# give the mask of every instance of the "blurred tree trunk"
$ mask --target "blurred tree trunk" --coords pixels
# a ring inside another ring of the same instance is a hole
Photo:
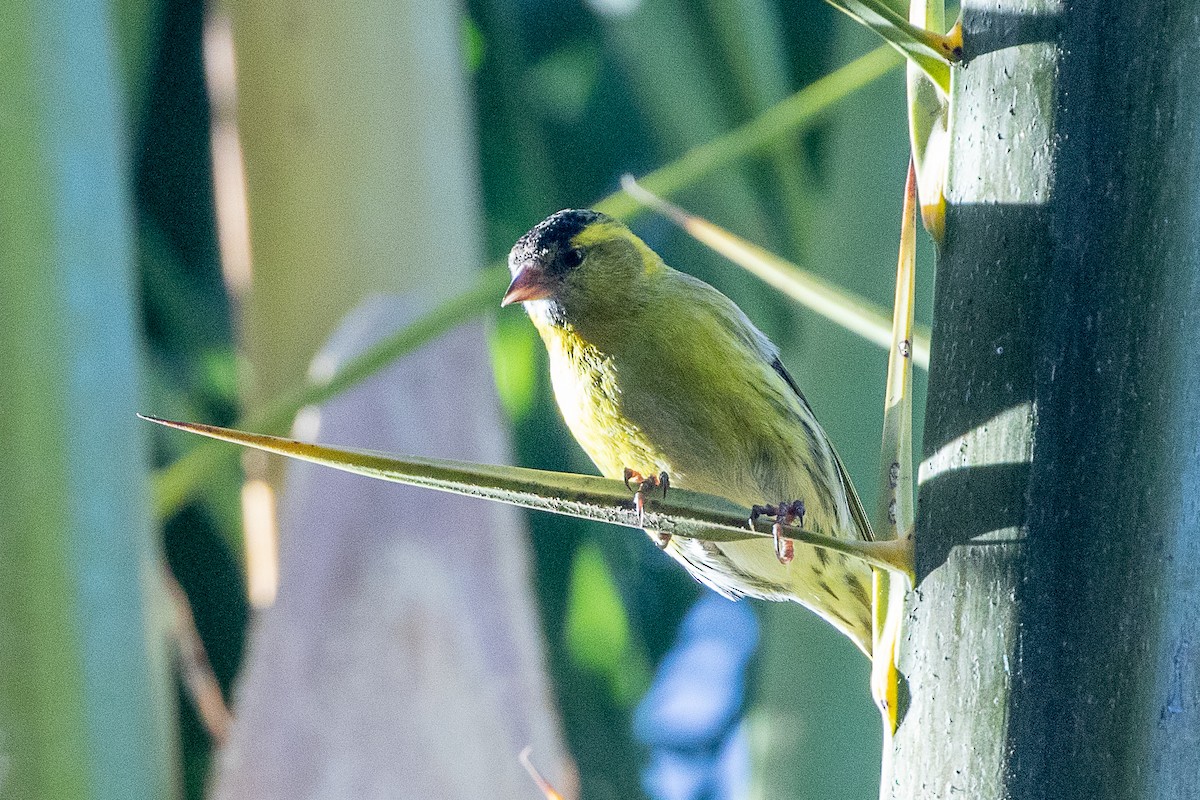
[[[281,583],[278,601],[257,618],[237,694],[235,727],[218,774],[214,798],[461,798],[534,796],[536,789],[515,758],[526,745],[534,748],[536,762],[563,788],[568,774],[544,663],[519,511],[511,507],[370,480],[310,464],[289,463],[282,503]],[[460,327],[320,407],[319,440],[326,443],[496,463],[509,461],[503,423],[491,391],[481,323]],[[411,319],[419,301],[381,296],[352,314],[317,358],[338,365]]]
[[[1200,595],[1200,252],[1200,81],[1200,21],[1193,4],[969,0],[963,13],[969,64],[958,73],[946,245],[939,271],[917,539],[921,580],[914,594],[903,660],[913,702],[896,740],[897,779],[883,794],[899,798],[1174,798],[1200,795],[1200,624],[1194,608]]]
[[[0,707],[0,797],[71,799],[171,798],[173,741],[157,552],[150,526],[144,427],[136,420],[139,359],[123,117],[108,3],[16,2],[0,5],[0,299],[3,344],[0,348]]]
[[[305,377],[311,359],[353,307],[369,294],[419,292],[430,306],[463,290],[482,263],[476,163],[463,63],[459,50],[460,20],[455,5],[383,2],[281,3],[270,0],[231,0],[229,4],[237,47],[239,130],[245,155],[251,225],[252,278],[240,309],[242,344],[251,366],[246,396],[250,414]]]
[[[561,786],[568,771],[545,671],[520,514],[508,508],[376,482],[298,464],[282,480],[279,600],[256,619],[236,696],[231,742],[221,755],[212,794],[218,798],[511,797],[537,791],[516,760],[523,745],[534,745],[536,762]],[[253,264],[241,297],[241,333],[250,371],[247,398],[251,413],[308,374],[318,377],[467,286],[482,263],[482,231],[458,8],[454,4],[239,1],[231,5],[238,60],[239,121],[245,155]],[[473,323],[418,351],[299,420],[294,435],[349,446],[502,463],[510,459],[489,368],[485,326]]]

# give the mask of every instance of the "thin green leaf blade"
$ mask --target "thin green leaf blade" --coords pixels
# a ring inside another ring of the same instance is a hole
[[[772,535],[765,520],[749,528],[750,510],[717,496],[673,488],[663,497],[650,497],[644,517],[640,517],[634,507],[632,492],[622,482],[598,477],[509,466],[490,465],[420,457],[399,458],[373,452],[345,449],[196,423],[172,421],[141,414],[142,419],[168,427],[373,478],[486,499],[527,508],[636,528],[646,528],[677,536],[712,541],[733,541]],[[912,553],[903,543],[844,541],[788,527],[787,536],[801,542],[850,554],[886,569],[908,570]]]
[[[517,467],[489,465],[413,456],[398,458],[375,452],[339,448],[208,425],[171,421],[141,414],[144,419],[176,429],[373,478],[503,502],[514,505],[632,527],[642,527],[632,503],[633,492],[620,482],[599,477]],[[749,511],[719,498],[672,488],[666,499],[655,499],[644,520],[648,526],[665,522],[664,516],[675,517],[672,533],[688,535],[704,532],[719,540],[744,539],[755,535],[746,526]],[[716,525],[717,531],[698,530]]]

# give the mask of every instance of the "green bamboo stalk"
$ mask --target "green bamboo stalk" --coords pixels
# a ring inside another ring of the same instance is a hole
[[[0,8],[0,53],[4,53],[4,80],[0,82],[0,313],[6,342],[0,350],[0,484],[0,746],[0,797],[56,800],[161,799],[172,795],[172,744],[163,618],[157,615],[157,556],[144,497],[145,438],[131,415],[137,400],[137,343],[122,115],[105,3],[12,1]]]
[[[956,80],[945,242],[937,280],[935,336],[916,532],[920,582],[911,600],[902,664],[913,702],[896,738],[894,798],[926,798],[935,786],[948,796],[1069,800],[1195,797],[1200,790],[1200,671],[1197,667],[1200,506],[1195,501],[1200,476],[1197,310],[1200,306],[1200,194],[1198,70],[1200,23],[1186,4],[968,0],[963,9],[964,38],[978,54]]]

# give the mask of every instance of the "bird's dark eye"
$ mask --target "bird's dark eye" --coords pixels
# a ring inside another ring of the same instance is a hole
[[[582,264],[586,255],[584,249],[579,247],[574,247],[564,252],[561,258],[562,263],[566,269],[570,270],[576,268]]]

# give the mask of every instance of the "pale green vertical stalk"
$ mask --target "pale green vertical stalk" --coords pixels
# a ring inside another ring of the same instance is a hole
[[[800,609],[774,604],[765,607],[761,685],[752,717],[765,732],[755,755],[761,768],[754,796],[766,800],[821,800],[871,797],[877,793],[880,751],[879,715],[870,702],[869,662],[819,620],[806,618]],[[819,196],[805,261],[824,278],[888,308],[892,303],[901,199],[907,156],[903,86],[899,74],[858,91],[829,116],[823,169],[832,179]],[[805,325],[802,338],[785,351],[785,359],[842,456],[867,509],[875,505],[886,353],[819,318]],[[833,63],[874,46],[871,34],[839,16]]]
[[[4,328],[0,359],[0,735],[0,797],[58,800],[170,797],[170,731],[161,631],[154,618],[156,553],[149,524],[144,435],[135,418],[137,359],[124,143],[105,2],[39,2],[11,0],[0,13],[0,231],[0,315]]]

